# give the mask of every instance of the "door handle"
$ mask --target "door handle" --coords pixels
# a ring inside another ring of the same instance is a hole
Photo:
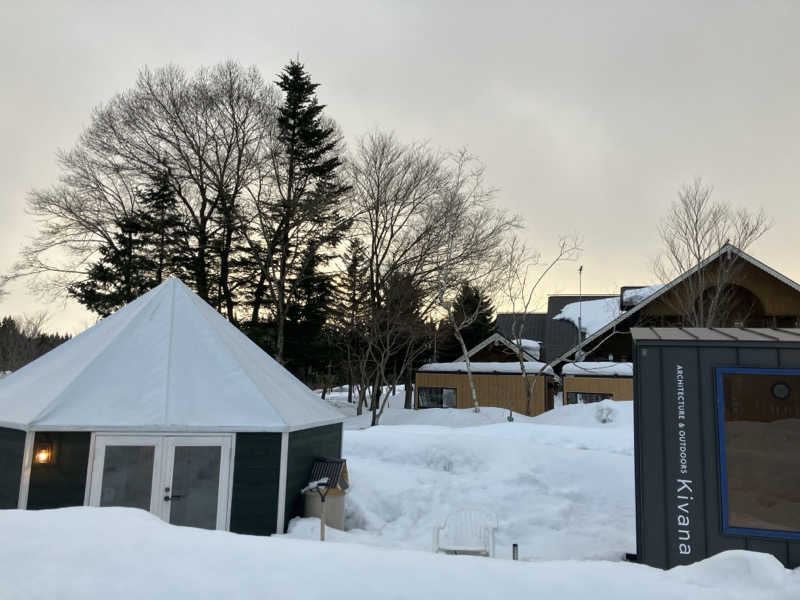
[[[184,497],[184,495],[180,494],[174,494],[171,496],[165,495],[163,499],[165,501],[170,501],[174,499],[176,500]]]

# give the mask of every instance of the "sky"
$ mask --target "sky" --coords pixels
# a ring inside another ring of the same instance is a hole
[[[800,3],[766,2],[345,2],[160,2],[39,2],[28,0],[4,5],[0,22],[0,273],[7,272],[38,226],[25,209],[28,191],[57,183],[56,150],[72,148],[95,107],[134,84],[138,69],[176,63],[190,71],[228,59],[256,66],[271,80],[289,59],[299,56],[320,86],[318,95],[351,143],[374,128],[394,131],[403,141],[424,140],[441,149],[466,148],[485,162],[487,182],[497,189],[497,204],[524,217],[526,241],[546,258],[554,253],[559,235],[577,233],[583,238],[581,260],[560,265],[543,284],[540,294],[577,292],[579,263],[583,265],[583,291],[601,293],[653,282],[652,262],[660,250],[657,227],[681,185],[700,177],[714,188],[714,197],[737,206],[764,207],[775,224],[750,252],[794,280],[800,280],[798,221],[800,217],[800,35]],[[0,315],[48,313],[47,329],[75,333],[97,320],[74,302],[47,302],[16,282],[0,302]]]

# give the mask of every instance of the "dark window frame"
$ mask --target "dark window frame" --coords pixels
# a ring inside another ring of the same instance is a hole
[[[439,408],[457,408],[457,388],[444,386],[419,386],[417,391],[418,395],[418,409]],[[422,407],[422,394],[423,390],[437,390],[440,392],[441,400],[440,406],[431,406],[429,405]],[[446,407],[444,404],[444,390],[449,390],[453,392],[454,405],[451,407]]]
[[[725,434],[725,409],[723,383],[723,375],[730,374],[790,375],[795,376],[800,376],[800,369],[776,368],[726,367],[715,367],[717,426],[717,441],[718,463],[720,479],[721,521],[722,533],[727,535],[768,537],[789,540],[800,539],[800,531],[792,531],[754,528],[731,525],[729,521],[728,490],[727,465]]]

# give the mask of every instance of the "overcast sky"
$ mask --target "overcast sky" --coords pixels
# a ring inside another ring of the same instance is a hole
[[[0,20],[0,273],[9,268],[37,225],[24,211],[27,191],[56,182],[55,150],[72,146],[95,106],[133,84],[138,69],[173,62],[192,70],[230,58],[258,66],[269,79],[298,53],[321,86],[319,95],[350,140],[375,127],[393,130],[404,140],[426,139],[439,148],[466,147],[485,161],[489,182],[499,189],[498,203],[525,216],[528,240],[547,257],[561,232],[579,232],[583,237],[584,292],[607,292],[653,281],[651,263],[659,249],[656,226],[681,184],[700,176],[714,186],[715,196],[737,205],[763,206],[776,222],[771,232],[752,249],[753,254],[795,280],[800,280],[800,168],[800,3],[762,2],[548,2],[252,2],[162,1],[37,2],[29,0],[4,6]],[[0,303],[0,315],[49,311],[48,328],[76,332],[95,320],[73,304],[45,304],[16,284]],[[577,264],[567,263],[551,276],[542,292],[577,292]]]

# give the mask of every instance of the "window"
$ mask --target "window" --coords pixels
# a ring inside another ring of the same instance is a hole
[[[726,533],[731,533],[800,538],[800,370],[773,369],[718,368],[716,372],[723,529]]]
[[[568,392],[567,397],[567,404],[585,404],[597,402],[608,399],[613,399],[613,394],[603,393],[572,392]]]
[[[456,408],[456,388],[428,387],[420,387],[418,390],[419,404],[419,408]]]

